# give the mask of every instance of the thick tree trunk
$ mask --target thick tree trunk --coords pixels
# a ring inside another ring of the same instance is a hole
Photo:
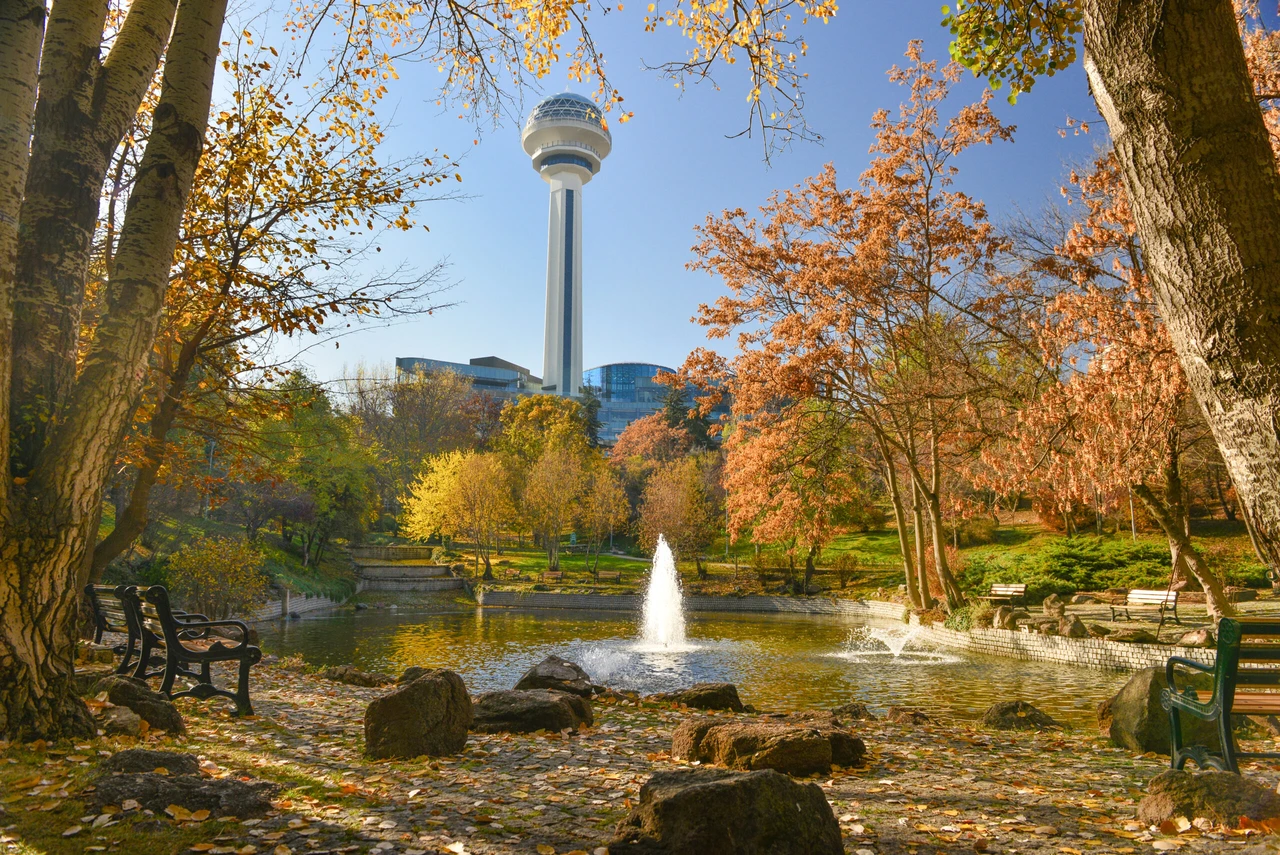
[[[927,545],[922,497],[913,483],[913,495],[912,516],[914,547],[916,562],[917,583],[922,609],[932,609],[936,604],[931,591],[928,570]]]
[[[1098,107],[1108,126],[1122,170],[1160,309],[1193,391],[1211,428],[1264,558],[1273,569],[1280,569],[1280,238],[1280,178],[1245,62],[1230,0],[1168,0],[1140,3],[1117,0],[1085,0],[1084,9],[1085,66]]]
[[[922,602],[912,554],[912,547],[907,532],[906,515],[893,458],[890,452],[888,444],[883,438],[877,435],[878,444],[885,469],[886,482],[888,486],[897,530],[900,553],[902,557],[904,574],[908,599],[913,609],[925,608]]]
[[[1189,571],[1201,585],[1205,593],[1207,610],[1215,622],[1222,617],[1230,616],[1235,613],[1225,594],[1221,580],[1210,569],[1166,504],[1144,482],[1133,486],[1134,492],[1161,526],[1174,549],[1175,561],[1182,560]]]
[[[935,569],[941,585],[948,610],[958,608],[964,604],[964,595],[950,570],[946,551],[944,521],[939,498],[936,494],[926,493],[925,498],[928,511],[931,531]]]

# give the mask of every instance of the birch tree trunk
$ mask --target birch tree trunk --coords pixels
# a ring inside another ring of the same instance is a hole
[[[10,434],[13,489],[0,520],[0,734],[15,740],[92,734],[94,726],[72,683],[78,593],[86,575],[107,473],[141,391],[147,359],[156,334],[181,219],[203,143],[226,0],[184,0],[174,19],[173,2],[136,0],[107,61],[95,66],[106,4],[65,0],[53,8],[45,50],[26,198],[41,200],[29,211],[24,200],[19,268],[28,248],[40,257],[31,260],[32,281],[19,280],[23,305],[39,303],[40,317],[52,318],[49,330],[15,325],[13,376],[24,380],[12,388]],[[112,148],[118,143],[156,69],[168,41],[162,89],[122,230],[103,316],[78,374],[68,381],[60,334],[71,317],[78,327],[85,269],[77,284],[63,254],[77,254],[86,212],[55,199],[59,182],[75,180],[65,190],[97,212],[96,190],[105,178],[106,161],[90,149],[106,140],[95,135],[125,112]],[[15,415],[43,408],[57,415],[36,429]],[[53,163],[43,145],[68,158],[83,157],[88,176],[73,169],[74,161]],[[28,215],[47,217],[39,229],[27,230]],[[77,112],[88,108],[104,111],[97,122]],[[59,99],[59,110],[44,111],[45,97]],[[92,40],[83,15],[97,16]],[[92,183],[96,193],[86,202],[79,190]],[[32,399],[48,389],[58,396],[46,401]],[[85,99],[86,73],[92,80],[93,95]],[[61,41],[50,43],[57,22]],[[29,234],[42,236],[28,247]]]
[[[1247,69],[1231,3],[1226,0],[1165,0],[1137,3],[1120,0],[1087,0],[1083,4],[1086,73],[1102,117],[1106,120],[1122,170],[1160,310],[1191,386],[1220,449],[1260,552],[1272,569],[1280,569],[1280,178]]]

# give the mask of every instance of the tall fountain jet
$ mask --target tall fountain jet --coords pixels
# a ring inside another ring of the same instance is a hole
[[[590,99],[571,93],[561,93],[542,100],[530,113],[522,134],[522,144],[535,169],[550,186],[550,201],[543,376],[543,391],[565,396],[578,396],[583,376],[582,341],[582,189],[600,169],[601,163],[611,150],[611,137],[599,108]]]

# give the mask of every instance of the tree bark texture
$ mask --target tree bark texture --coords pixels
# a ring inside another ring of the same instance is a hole
[[[26,377],[23,395],[14,382],[11,435],[31,444],[12,458],[13,492],[0,520],[0,735],[24,739],[91,734],[92,722],[73,689],[74,626],[79,590],[87,575],[106,476],[142,388],[146,361],[155,338],[182,215],[200,154],[209,109],[225,4],[219,0],[184,0],[177,14],[152,129],[128,205],[104,314],[79,374],[64,385],[61,347],[42,330],[33,339],[15,340],[14,377]],[[91,53],[75,11],[96,13],[106,5],[63,0],[53,11],[43,59],[40,98],[22,225],[25,246],[31,196],[44,200],[29,213],[48,218],[36,246],[43,253],[77,252],[84,212],[58,207],[50,198],[66,179],[65,193],[78,193],[89,177],[65,163],[49,163],[37,174],[42,144],[98,169],[98,153],[84,140],[86,111],[101,99],[112,116],[127,107],[129,121],[138,106],[131,85],[151,80],[169,32],[165,1],[136,1],[106,63],[95,66],[103,16],[97,15]],[[62,260],[45,258],[22,288],[40,295],[40,311],[58,330],[69,312],[77,321],[84,280],[73,282]],[[58,398],[47,403],[55,415],[36,433],[22,433],[17,410],[41,406],[41,390],[54,390]],[[86,96],[84,75],[107,81],[89,87],[99,94]],[[65,33],[64,42],[50,45],[56,20]],[[55,100],[61,111],[43,111],[46,96]],[[93,190],[100,188],[106,168],[105,154]],[[51,123],[41,137],[41,116]]]
[[[1230,0],[1085,0],[1084,9],[1085,66],[1098,107],[1109,128],[1146,255],[1157,302],[1191,386],[1211,428],[1265,561],[1280,570],[1280,178],[1247,69]]]
[[[29,166],[29,154],[36,102],[41,49],[47,15],[44,0],[0,0],[0,83],[0,426],[8,426],[16,264],[19,241],[19,221]],[[7,430],[0,428],[0,462],[9,460],[9,438]],[[9,480],[0,478],[0,503],[8,497]]]

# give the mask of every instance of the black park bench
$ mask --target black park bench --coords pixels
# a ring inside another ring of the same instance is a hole
[[[167,590],[162,585],[143,588],[126,588],[123,601],[136,618],[142,632],[143,650],[146,655],[162,638],[165,662],[160,692],[171,698],[191,696],[200,699],[218,696],[234,701],[238,715],[253,715],[249,691],[250,667],[261,660],[261,649],[249,644],[249,629],[244,622],[237,620],[208,620],[202,615],[190,615],[172,610]],[[230,661],[239,663],[237,688],[234,692],[216,687],[212,681],[210,667],[212,663]],[[134,676],[144,679],[158,674],[146,672],[147,656],[143,655]],[[193,681],[195,685],[184,691],[172,692],[178,677]],[[213,632],[216,630],[237,637],[231,638]],[[191,670],[198,663],[199,671]]]
[[[1112,620],[1116,621],[1122,612],[1126,620],[1132,620],[1129,610],[1138,609],[1158,610],[1160,616],[1159,627],[1162,628],[1167,613],[1172,613],[1175,623],[1182,623],[1177,613],[1178,590],[1133,589],[1128,592],[1122,602],[1110,604]]]
[[[1274,691],[1280,684],[1280,620],[1222,618],[1218,624],[1216,664],[1209,666],[1183,657],[1171,657],[1166,664],[1167,688],[1161,692],[1161,704],[1170,714],[1171,768],[1182,769],[1189,758],[1201,768],[1213,768],[1238,774],[1238,759],[1280,759],[1280,753],[1240,752],[1236,746],[1232,725],[1232,715],[1261,716],[1280,714],[1280,694]],[[1185,744],[1182,728],[1182,715],[1217,723],[1221,753],[1212,753],[1207,746]],[[1175,680],[1179,668],[1212,675],[1212,689],[1179,687]]]
[[[1012,606],[1025,598],[1027,586],[1026,584],[998,584],[991,584],[988,595],[973,597],[977,599],[992,602],[1004,602]]]
[[[91,609],[94,626],[93,643],[103,644],[104,633],[124,634],[128,637],[125,642],[114,645],[111,649],[113,653],[121,657],[115,670],[115,674],[124,674],[130,670],[135,647],[138,643],[138,638],[133,630],[122,597],[125,586],[97,585],[89,584],[83,589]]]

